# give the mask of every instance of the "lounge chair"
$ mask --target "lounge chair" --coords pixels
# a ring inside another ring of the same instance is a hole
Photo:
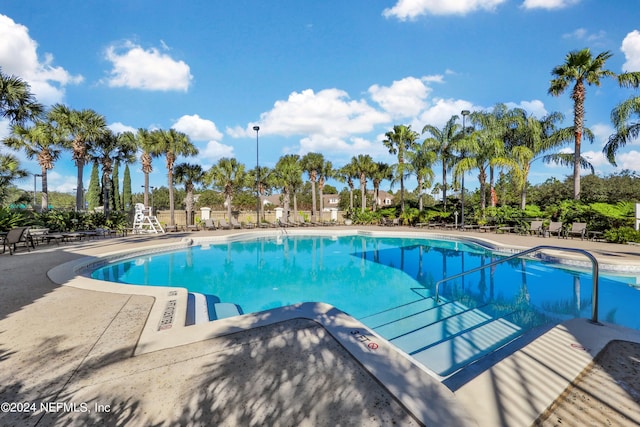
[[[10,254],[11,256],[16,251],[18,243],[23,243],[29,252],[30,251],[29,246],[35,249],[35,246],[31,237],[29,233],[29,226],[25,227],[17,227],[10,229],[4,239],[3,248],[3,254],[8,246]]]
[[[205,219],[204,224],[204,229],[207,230],[215,230],[216,228],[213,220],[211,219]]]
[[[563,226],[562,222],[551,222],[548,227],[547,230],[550,236],[556,233],[558,237],[561,237],[562,229],[563,231]]]
[[[571,229],[567,230],[565,238],[567,236],[571,236],[572,238],[575,236],[580,236],[581,240],[584,240],[587,235],[587,224],[585,223],[573,223]]]
[[[529,228],[529,234],[534,234],[540,236],[544,235],[543,234],[543,221],[541,221],[535,220],[537,221],[532,221]]]
[[[233,229],[241,229],[242,227],[242,225],[238,222],[236,218],[232,217],[230,220],[230,224]]]
[[[227,230],[229,230],[233,227],[228,223],[227,223],[226,219],[223,218],[219,220],[219,228]]]

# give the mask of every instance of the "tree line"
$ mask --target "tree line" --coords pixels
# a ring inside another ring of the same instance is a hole
[[[262,167],[249,170],[234,158],[223,158],[207,171],[197,164],[177,163],[178,158],[194,156],[199,152],[187,135],[173,129],[115,133],[107,127],[105,117],[90,109],[75,110],[59,103],[47,110],[37,102],[26,82],[15,76],[7,76],[0,71],[0,111],[11,123],[11,134],[2,141],[8,147],[24,151],[29,158],[35,158],[40,166],[42,182],[42,209],[48,209],[47,171],[52,169],[63,150],[70,150],[77,169],[76,210],[84,209],[83,168],[89,163],[101,167],[101,200],[107,215],[110,208],[126,208],[129,201],[109,202],[118,192],[117,168],[124,162],[127,174],[129,164],[137,161],[138,153],[144,176],[144,204],[149,207],[149,175],[153,169],[153,159],[164,157],[168,178],[170,225],[174,224],[174,184],[183,184],[186,192],[186,211],[194,209],[194,194],[197,185],[211,186],[223,195],[230,217],[236,195],[248,189],[253,190],[264,216],[261,198],[277,190],[281,192],[285,209],[297,211],[297,198],[303,186],[305,172],[311,187],[312,217],[323,211],[323,190],[327,180],[334,179],[346,183],[349,193],[349,209],[353,211],[356,182],[359,186],[361,211],[378,209],[377,194],[383,181],[388,181],[391,186],[399,184],[399,211],[405,211],[405,180],[413,175],[417,183],[418,209],[422,211],[426,192],[442,195],[442,210],[447,213],[447,191],[460,190],[464,198],[464,178],[470,171],[477,171],[480,210],[496,206],[498,199],[495,188],[496,170],[504,171],[518,194],[520,208],[524,210],[527,200],[528,177],[533,161],[540,160],[573,167],[573,199],[578,200],[581,195],[580,170],[594,168],[581,154],[582,139],[593,140],[593,132],[584,126],[584,107],[587,85],[599,86],[603,78],[615,78],[622,88],[639,88],[640,72],[616,74],[605,67],[612,53],[602,52],[594,57],[588,48],[568,53],[563,64],[553,68],[548,93],[557,97],[570,88],[574,106],[573,127],[560,128],[564,116],[556,111],[540,119],[520,108],[511,108],[499,103],[488,111],[461,111],[461,116],[453,115],[442,128],[427,123],[420,134],[407,125],[394,125],[381,143],[398,159],[395,164],[376,162],[367,154],[354,155],[348,164],[336,167],[319,153],[308,153],[303,156],[289,154],[281,156],[273,168]],[[634,96],[614,107],[611,116],[615,131],[602,150],[613,165],[618,150],[639,136],[640,124],[631,118],[640,116],[640,97]],[[12,155],[0,155],[0,198],[5,194],[11,181],[29,175]],[[574,153],[563,153],[556,150],[573,141]],[[367,199],[367,182],[372,182],[374,196]],[[441,172],[442,182],[434,183],[435,167]]]

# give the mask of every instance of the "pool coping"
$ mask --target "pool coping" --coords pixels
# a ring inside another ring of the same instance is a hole
[[[179,319],[186,319],[187,293],[186,288],[168,287],[153,287],[119,284],[115,286],[111,283],[92,279],[79,273],[116,259],[180,248],[200,244],[236,241],[263,236],[293,235],[326,236],[362,235],[379,237],[436,238],[459,241],[469,241],[495,251],[511,254],[521,251],[525,247],[503,245],[484,238],[448,234],[405,231],[380,231],[345,229],[320,230],[298,229],[285,232],[269,230],[247,232],[221,236],[185,237],[178,243],[150,245],[143,248],[121,250],[94,256],[90,256],[66,263],[49,270],[48,276],[55,283],[92,291],[152,296],[155,300],[133,354],[137,355],[188,344],[297,318],[309,319],[323,326],[338,342],[412,413],[419,419],[428,424],[432,419],[434,402],[440,402],[439,406],[455,411],[457,420],[466,419],[470,425],[476,425],[476,418],[469,416],[468,410],[474,406],[474,400],[468,398],[467,390],[474,390],[495,370],[517,357],[522,350],[517,351],[486,371],[454,393],[441,383],[442,378],[418,363],[362,323],[329,304],[321,303],[304,303],[202,324],[187,326]],[[529,416],[541,413],[562,391],[555,394],[556,388],[550,387],[547,391],[552,400],[542,399]],[[546,339],[564,327],[566,321],[534,341],[531,345],[544,345]],[[581,342],[589,342],[592,332],[589,327],[590,332],[577,334],[565,339]],[[578,372],[568,376],[571,381],[589,364],[589,357],[571,369]],[[561,251],[552,255],[575,263],[575,257],[566,257]],[[607,341],[590,347],[596,353],[606,345]],[[615,269],[616,263],[607,264]],[[402,374],[397,374],[400,366]],[[405,390],[413,390],[411,395]],[[373,349],[368,344],[375,344]],[[464,401],[464,406],[457,399]]]

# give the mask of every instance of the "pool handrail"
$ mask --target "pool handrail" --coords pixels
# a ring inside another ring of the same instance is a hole
[[[583,254],[591,261],[592,265],[593,291],[592,289],[592,313],[591,324],[602,325],[598,320],[599,282],[598,278],[599,266],[597,259],[589,252],[582,249],[561,247],[546,245],[541,245],[523,251],[499,260],[444,278],[435,283],[435,298],[438,303],[439,299],[439,288],[441,283],[467,275],[467,274],[476,272],[529,254],[543,250],[555,250],[573,252]]]

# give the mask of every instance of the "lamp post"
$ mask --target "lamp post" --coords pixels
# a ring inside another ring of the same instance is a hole
[[[36,178],[38,177],[42,177],[42,175],[40,174],[34,174],[34,182],[33,201],[33,206],[34,212],[37,211],[36,204],[36,190],[37,192],[36,185]]]
[[[253,129],[256,133],[256,191],[257,195],[256,216],[256,227],[260,227],[260,182],[259,159],[259,133],[260,127],[256,125],[257,126],[253,126]]]
[[[464,170],[462,174],[461,185],[461,227],[464,228],[465,221],[464,204]],[[462,110],[461,113],[463,117],[463,138],[467,136],[466,128],[465,119],[470,113],[470,110]],[[462,158],[464,158],[464,150],[462,150]]]

